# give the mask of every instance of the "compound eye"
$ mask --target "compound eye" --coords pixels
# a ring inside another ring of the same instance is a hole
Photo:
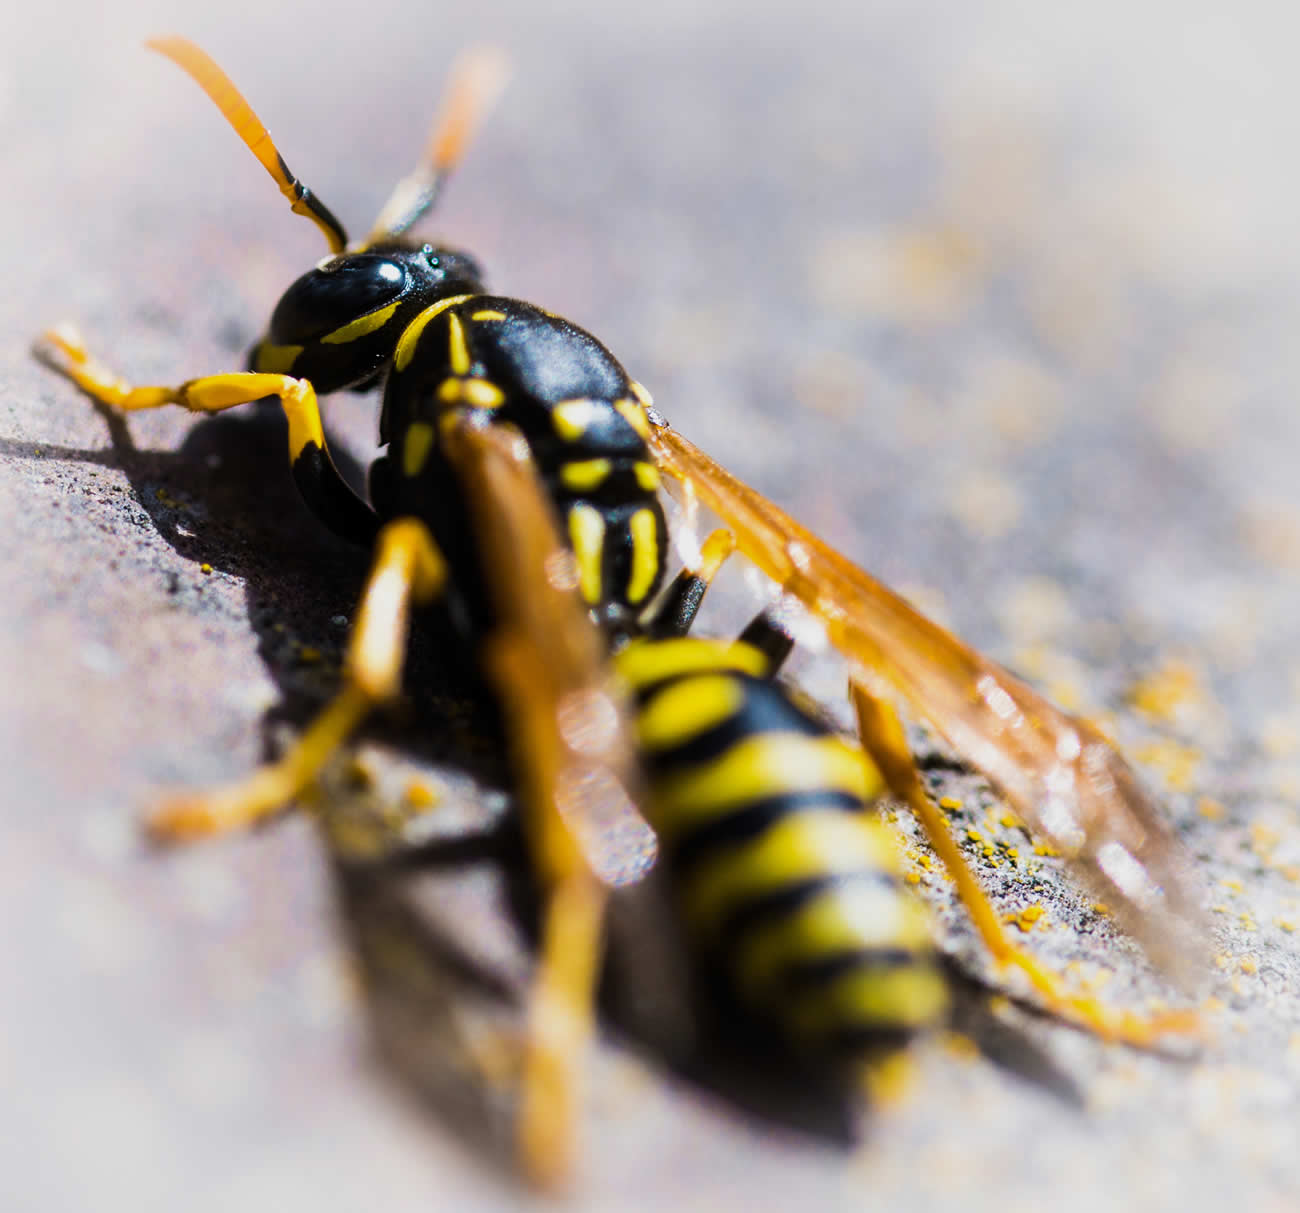
[[[400,263],[383,254],[352,253],[327,258],[291,285],[279,302],[271,319],[269,339],[276,344],[306,344],[374,311],[393,303],[406,292],[408,284],[407,272]]]

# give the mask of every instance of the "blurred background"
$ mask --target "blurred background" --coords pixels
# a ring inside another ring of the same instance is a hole
[[[1147,1058],[1012,1010],[1008,1034],[944,1035],[918,1048],[911,1100],[873,1115],[848,1147],[681,1076],[614,1023],[592,1061],[575,1208],[1033,1208],[1292,1208],[1300,1187],[1300,968],[1300,489],[1296,475],[1300,244],[1295,223],[1299,19],[1285,3],[804,3],[779,10],[739,3],[410,5],[74,3],[0,10],[0,140],[5,289],[0,295],[0,703],[0,1169],[4,1209],[513,1208],[530,1200],[512,1180],[495,1119],[479,1114],[489,1040],[414,942],[408,910],[475,968],[466,998],[506,1006],[528,960],[487,866],[379,907],[339,881],[317,832],[301,815],[250,836],[159,857],[140,843],[135,824],[155,788],[235,777],[330,691],[365,560],[320,534],[288,487],[275,415],[197,423],[178,412],[111,423],[28,356],[31,337],[50,322],[75,319],[92,347],[142,383],[238,367],[285,285],[325,252],[193,84],[139,44],[150,33],[185,32],[224,65],[266,122],[291,167],[358,233],[415,157],[452,55],[476,40],[507,47],[516,76],[427,229],[476,252],[496,290],[534,300],[601,335],[679,429],[968,639],[1112,730],[1169,808],[1205,879],[1213,976],[1196,1000],[1212,1035],[1192,1061]],[[1015,831],[970,780],[953,820],[999,900],[1034,948],[1120,1001],[1148,1007],[1167,991],[1048,857],[1005,862]],[[367,814],[388,782],[429,781],[448,833],[500,813],[501,755],[491,722],[445,676],[430,642],[424,748],[377,733],[359,751],[379,776],[339,775]],[[352,474],[374,454],[374,407],[348,396],[326,412]],[[982,964],[944,880],[917,868],[946,948],[975,972]]]

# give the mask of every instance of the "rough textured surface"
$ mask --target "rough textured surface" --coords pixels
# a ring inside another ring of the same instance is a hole
[[[288,489],[275,414],[201,422],[168,413],[112,423],[27,356],[32,334],[66,317],[134,377],[169,381],[238,364],[282,287],[322,251],[189,82],[138,48],[143,35],[176,26],[203,43],[246,89],[296,170],[359,229],[419,145],[439,80],[456,47],[490,37],[516,53],[517,77],[435,225],[486,259],[496,288],[536,300],[601,333],[679,427],[852,555],[1070,706],[1105,719],[1166,802],[1203,870],[1216,966],[1200,1004],[1213,1039],[1188,1063],[1140,1056],[1016,1010],[970,1010],[981,1053],[954,1036],[920,1046],[910,1103],[876,1110],[853,1148],[779,1124],[794,1095],[746,1112],[736,1083],[703,1087],[671,1075],[662,1050],[611,1031],[592,1062],[576,1208],[1026,1208],[1292,1208],[1300,1190],[1300,983],[1295,932],[1300,925],[1300,505],[1296,453],[1295,23],[1275,5],[1100,4],[1086,14],[1025,4],[803,5],[778,17],[738,4],[411,6],[371,3],[362,32],[321,20],[320,6],[221,4],[219,16],[138,1],[0,15],[6,290],[0,298],[0,907],[3,912],[0,1161],[8,1208],[510,1208],[524,1201],[502,1154],[494,1019],[505,1021],[528,954],[501,911],[498,867],[454,867],[396,900],[337,883],[318,835],[301,816],[249,837],[159,857],[140,845],[133,822],[154,788],[232,778],[258,762],[281,706],[298,721],[327,694],[365,562],[320,534]],[[1021,914],[1028,944],[1121,1002],[1147,1003],[1164,991],[1139,958],[971,778],[944,776],[955,820],[1005,914]],[[438,727],[378,726],[361,750],[378,788],[340,770],[332,802],[393,813],[411,767],[440,786],[442,809],[426,820],[453,835],[499,811],[500,758],[488,712],[443,668],[434,636],[417,654],[419,706]],[[946,945],[969,971],[982,966],[945,882],[918,867]],[[372,444],[373,408],[348,397],[329,416],[361,467]],[[811,663],[809,686],[832,697],[836,678]],[[711,618],[725,629],[748,604],[722,601]]]

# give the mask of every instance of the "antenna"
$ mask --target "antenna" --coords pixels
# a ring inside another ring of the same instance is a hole
[[[148,39],[145,45],[171,60],[191,77],[207,94],[240,138],[273,178],[294,212],[310,219],[324,234],[333,253],[343,252],[347,244],[346,232],[335,216],[292,174],[265,127],[233,83],[213,60],[195,44],[180,36],[163,36]]]
[[[367,239],[368,244],[398,236],[407,230],[433,206],[443,186],[462,158],[466,149],[506,84],[510,73],[509,58],[500,47],[480,46],[463,51],[456,59],[431,131],[424,158],[411,173],[399,181],[375,222]]]

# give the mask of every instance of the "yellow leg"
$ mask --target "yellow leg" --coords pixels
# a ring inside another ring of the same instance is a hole
[[[217,412],[271,396],[278,396],[289,424],[289,460],[294,480],[306,504],[330,529],[346,539],[368,548],[374,543],[380,520],[339,474],[326,444],[316,393],[309,381],[281,374],[233,372],[193,379],[176,386],[133,386],[90,355],[73,329],[65,326],[47,331],[36,343],[36,354],[50,367],[70,379],[97,402],[126,412],[175,405],[193,412]]]
[[[607,899],[605,886],[585,871],[574,871],[552,886],[546,901],[538,969],[530,994],[525,1059],[517,1131],[521,1159],[530,1180],[547,1189],[562,1187],[571,1174],[575,1149],[574,1129],[579,1113],[578,1079],[587,1043],[593,1032],[593,1005],[602,945],[602,922]]]
[[[707,583],[711,583],[723,565],[736,550],[736,540],[730,529],[718,528],[711,532],[701,547],[699,567],[693,570],[693,574]]]
[[[45,331],[35,346],[38,354],[50,367],[67,377],[96,401],[123,411],[150,409],[174,404],[195,412],[216,412],[270,396],[280,396],[291,427],[291,455],[313,442],[323,447],[324,440],[317,399],[311,383],[284,375],[235,372],[189,380],[175,387],[157,385],[134,386],[89,354],[77,333],[67,325]]]
[[[1020,968],[1051,1012],[1083,1025],[1105,1038],[1149,1048],[1161,1035],[1195,1032],[1197,1020],[1189,1013],[1175,1013],[1147,1018],[1109,1008],[1096,1000],[1065,991],[1059,978],[1009,939],[996,912],[961,853],[940,811],[930,800],[908,748],[902,724],[893,706],[871,693],[861,682],[851,679],[850,686],[863,747],[877,765],[893,795],[908,805],[956,884],[961,899],[983,941],[999,964]]]
[[[696,566],[683,569],[667,589],[657,609],[644,620],[644,626],[650,634],[657,637],[684,636],[690,631],[705,594],[720,570],[736,549],[736,540],[729,530],[718,528],[709,535],[699,550]]]
[[[377,554],[363,594],[345,663],[345,686],[283,758],[257,771],[246,780],[211,791],[178,795],[164,803],[147,823],[151,834],[163,841],[180,841],[246,827],[272,814],[302,793],[373,707],[398,695],[409,624],[410,605],[435,599],[446,578],[445,563],[423,523],[407,517],[388,524],[379,535]]]

